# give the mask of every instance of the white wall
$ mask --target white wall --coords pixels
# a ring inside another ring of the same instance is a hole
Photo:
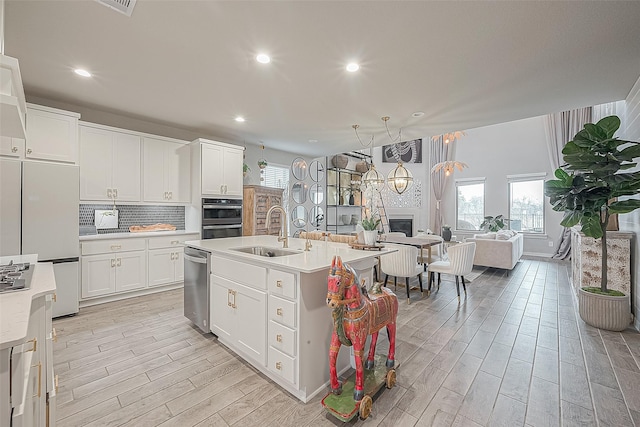
[[[634,231],[636,235],[632,242],[631,256],[632,308],[635,318],[635,325],[636,329],[640,329],[640,296],[639,294],[640,288],[638,281],[640,276],[640,245],[638,238],[640,235],[640,209],[628,214],[619,216],[620,231]],[[626,109],[625,118],[626,128],[623,137],[624,139],[634,141],[640,141],[640,77],[630,92],[626,99]],[[633,170],[640,170],[639,166]]]
[[[457,141],[455,159],[470,165],[460,173],[457,169],[447,181],[443,203],[443,213],[444,223],[455,224],[455,179],[485,178],[485,215],[495,216],[501,214],[508,218],[508,175],[536,173],[546,173],[545,180],[551,179],[553,175],[547,152],[543,117],[541,116],[466,131],[467,135]],[[555,243],[563,228],[559,225],[562,215],[552,210],[547,200],[545,200],[545,214],[546,234],[542,236],[525,236],[524,251],[527,254],[550,256],[553,252]],[[457,238],[469,237],[473,232],[453,230]]]

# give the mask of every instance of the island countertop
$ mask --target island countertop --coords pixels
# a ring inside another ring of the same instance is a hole
[[[184,245],[216,254],[220,254],[279,268],[283,270],[295,271],[305,273],[311,273],[324,270],[330,267],[334,255],[339,255],[343,262],[356,262],[376,257],[389,252],[395,252],[395,248],[391,250],[383,247],[380,251],[373,251],[353,249],[344,243],[329,242],[312,240],[312,248],[308,251],[304,251],[305,239],[289,238],[289,250],[296,251],[300,253],[276,257],[266,257],[240,252],[232,249],[255,246],[260,246],[277,249],[282,249],[283,244],[277,241],[277,236],[246,236],[242,237],[202,240],[186,241]]]

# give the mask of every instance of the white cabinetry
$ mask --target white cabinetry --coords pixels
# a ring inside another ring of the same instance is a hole
[[[78,141],[78,122],[80,115],[76,113],[40,106],[27,103],[26,128],[27,134],[25,158],[72,163],[77,163]]]
[[[48,427],[55,426],[56,390],[55,375],[53,369],[52,342],[55,338],[55,333],[52,327],[51,316],[52,293],[36,296],[24,307],[29,314],[23,314],[28,320],[26,335],[21,342],[0,350],[0,379],[1,385],[0,400],[0,425],[4,426],[25,427]]]
[[[80,127],[80,200],[101,201],[111,200],[124,201],[140,201],[140,136],[109,129],[90,126],[83,124]]]
[[[242,174],[243,154],[243,148],[211,141],[199,139],[201,152],[201,196],[231,196],[241,198],[243,194],[243,178]]]
[[[148,287],[163,285],[176,282],[180,282],[184,280],[184,242],[187,240],[193,240],[198,238],[197,234],[167,237],[154,237],[148,239]]]
[[[161,202],[188,203],[190,199],[190,148],[186,145],[154,138],[143,137],[143,166],[144,174],[143,185],[144,191],[144,202]]]
[[[147,284],[146,279],[146,262],[145,241],[141,239],[123,239],[119,240],[82,242],[82,298],[88,298],[145,288]]]
[[[12,157],[19,158],[24,156],[25,139],[2,136],[0,139],[0,156]]]

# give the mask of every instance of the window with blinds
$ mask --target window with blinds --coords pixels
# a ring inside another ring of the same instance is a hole
[[[268,165],[266,168],[261,171],[261,186],[276,188],[280,188],[287,189],[289,182],[289,171],[288,167],[285,167]]]

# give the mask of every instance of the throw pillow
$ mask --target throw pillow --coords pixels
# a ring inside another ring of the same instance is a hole
[[[476,239],[485,239],[492,240],[496,239],[496,235],[498,235],[494,232],[489,232],[491,233],[481,234],[475,234],[474,237]]]
[[[511,230],[501,230],[497,232],[496,239],[501,240],[508,240],[516,235],[515,231]]]

